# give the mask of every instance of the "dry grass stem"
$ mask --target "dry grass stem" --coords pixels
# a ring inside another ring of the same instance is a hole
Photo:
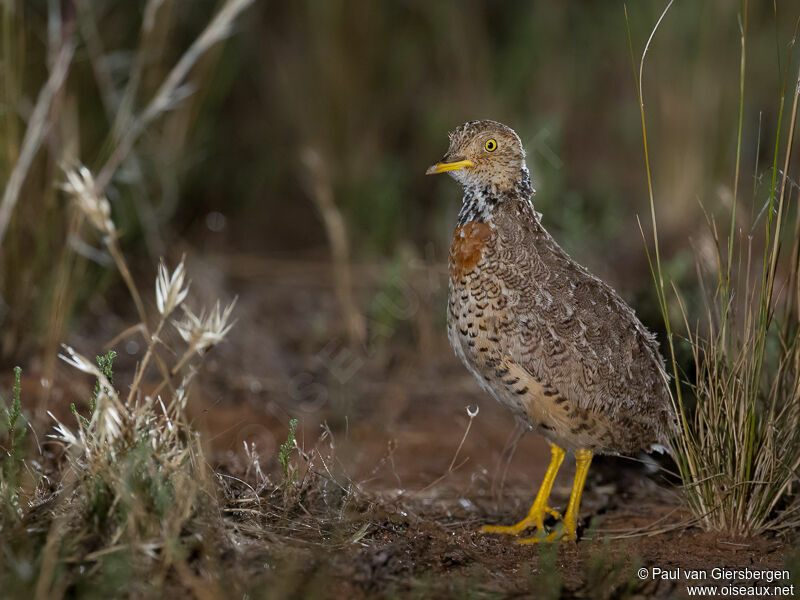
[[[348,238],[343,217],[336,205],[330,180],[323,159],[317,151],[307,147],[302,156],[302,161],[309,174],[309,182],[310,194],[323,220],[331,250],[333,265],[333,274],[337,296],[341,309],[348,341],[353,346],[362,346],[366,340],[366,324],[363,316],[359,311],[353,296],[352,271],[350,263]]]
[[[252,4],[254,0],[226,0],[222,8],[179,60],[169,73],[152,99],[140,115],[129,123],[120,138],[118,144],[106,163],[100,170],[96,182],[98,193],[109,184],[114,174],[129,154],[138,138],[151,122],[164,112],[172,109],[192,91],[182,84],[199,58],[218,43],[222,41],[231,33],[234,21],[244,10]],[[153,15],[160,2],[154,4],[148,3],[148,9],[153,6],[152,11],[145,11],[149,15]]]
[[[2,246],[5,233],[26,176],[51,124],[48,117],[54,97],[64,84],[71,64],[75,46],[73,40],[67,40],[62,45],[47,81],[41,90],[38,97],[24,136],[20,153],[7,182],[0,205],[0,246]]]

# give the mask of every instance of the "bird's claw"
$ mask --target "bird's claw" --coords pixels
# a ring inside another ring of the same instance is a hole
[[[562,516],[560,512],[551,508],[547,507],[545,507],[545,512],[546,512],[552,516],[557,520],[561,520]]]
[[[542,531],[536,536],[526,538],[522,538],[515,540],[515,543],[521,545],[527,545],[539,543],[550,543],[558,541],[571,541],[576,539],[576,533],[565,527],[563,523],[559,523],[555,530],[546,535]]]
[[[506,526],[498,525],[485,525],[481,527],[481,532],[486,533],[512,535],[518,535],[526,530],[530,528],[535,528],[542,532],[544,531],[544,515],[548,514],[552,516],[557,520],[561,520],[562,516],[559,512],[549,507],[545,506],[536,511],[534,511],[519,522],[513,525]]]

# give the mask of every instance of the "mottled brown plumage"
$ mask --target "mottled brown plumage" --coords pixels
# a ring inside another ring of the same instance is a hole
[[[521,141],[513,130],[495,121],[475,121],[464,124],[451,134],[449,152],[428,173],[448,171],[464,188],[463,204],[450,250],[448,332],[455,353],[491,395],[506,406],[557,447],[584,452],[587,467],[592,454],[626,454],[667,446],[674,418],[665,371],[656,341],[614,290],[569,257],[543,227],[530,199],[533,194]]]

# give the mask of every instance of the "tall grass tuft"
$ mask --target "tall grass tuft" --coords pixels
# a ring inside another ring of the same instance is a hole
[[[203,546],[222,534],[216,477],[207,465],[197,437],[189,426],[185,411],[189,384],[207,350],[222,340],[231,328],[232,303],[222,310],[219,304],[197,317],[185,304],[188,294],[183,261],[171,273],[163,262],[158,269],[155,285],[155,315],[148,314],[135,284],[130,280],[132,296],[142,312],[142,321],[130,331],[142,333],[146,343],[144,354],[135,371],[130,388],[123,397],[112,382],[113,352],[91,361],[66,345],[60,357],[68,364],[96,379],[88,415],[76,414],[72,427],[57,420],[51,438],[63,445],[68,465],[60,488],[54,498],[56,515],[48,532],[37,582],[37,595],[49,597],[59,588],[58,567],[65,551],[61,539],[67,536],[78,544],[73,560],[102,563],[110,556],[119,555],[134,572],[150,572],[156,563],[156,580],[145,584],[160,590],[170,576],[183,577],[186,558],[203,550]],[[112,250],[115,229],[104,197],[96,192],[91,172],[84,168],[68,173],[65,187],[87,218],[103,235],[122,275],[128,271],[123,254]],[[186,343],[183,351],[166,347],[161,334],[168,327],[174,327]],[[161,379],[147,390],[144,382],[153,380],[150,370]],[[182,309],[183,318],[172,316]]]
[[[800,525],[796,480],[800,463],[800,340],[800,276],[800,214],[796,210],[793,228],[788,218],[793,189],[788,173],[800,91],[800,71],[791,79],[793,38],[783,72],[768,195],[761,210],[750,215],[747,225],[737,209],[742,191],[740,185],[744,107],[748,1],[744,2],[741,20],[741,48],[736,157],[733,176],[733,199],[729,211],[730,227],[718,225],[717,218],[705,210],[715,258],[709,261],[697,256],[697,269],[702,297],[700,314],[694,315],[676,284],[666,285],[660,251],[641,82],[646,46],[635,75],[647,172],[654,251],[647,253],[665,326],[675,385],[674,403],[682,426],[672,443],[690,507],[703,528],[735,535],[753,535],[769,530],[782,530]],[[680,369],[676,345],[686,343],[694,362],[688,374]],[[792,105],[787,128],[783,131],[787,98]],[[753,206],[762,205],[754,190]],[[790,242],[791,254],[786,256],[784,247]]]

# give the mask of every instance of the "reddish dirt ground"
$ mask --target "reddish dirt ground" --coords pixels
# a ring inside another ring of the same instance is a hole
[[[360,537],[331,551],[298,546],[302,560],[292,568],[304,576],[287,588],[296,597],[368,598],[401,596],[452,597],[669,597],[686,595],[685,583],[637,578],[637,568],[711,569],[717,567],[784,568],[792,545],[785,539],[770,536],[735,541],[685,525],[691,519],[681,505],[675,478],[664,473],[672,463],[598,457],[592,465],[581,509],[580,541],[555,547],[521,546],[506,538],[479,533],[482,523],[510,523],[524,516],[546,468],[550,453],[545,440],[525,434],[512,449],[516,428],[511,415],[483,393],[450,352],[442,324],[444,285],[442,266],[410,265],[390,284],[379,268],[363,267],[357,280],[364,283],[357,291],[362,305],[374,307],[381,297],[391,298],[390,317],[367,322],[371,332],[367,350],[352,352],[342,343],[337,304],[325,263],[284,263],[229,256],[190,263],[194,293],[213,298],[218,288],[239,294],[238,321],[227,342],[208,356],[207,371],[195,385],[189,405],[191,418],[205,441],[210,459],[221,472],[244,473],[243,442],[254,442],[266,469],[275,474],[277,447],[287,436],[289,418],[299,418],[298,445],[308,451],[316,445],[325,422],[333,435],[323,443],[335,460],[337,477],[356,487],[368,514]],[[128,324],[112,314],[85,336],[70,341],[88,355]],[[575,467],[568,459],[554,486],[552,506],[564,509]],[[49,403],[52,410],[64,416],[71,396],[80,396],[80,386],[61,384]],[[118,385],[123,385],[136,357],[122,347],[118,364]],[[451,470],[450,466],[469,423],[466,407],[479,408]],[[254,553],[249,569],[263,569],[261,554]],[[314,543],[314,533],[304,536],[304,543]]]

